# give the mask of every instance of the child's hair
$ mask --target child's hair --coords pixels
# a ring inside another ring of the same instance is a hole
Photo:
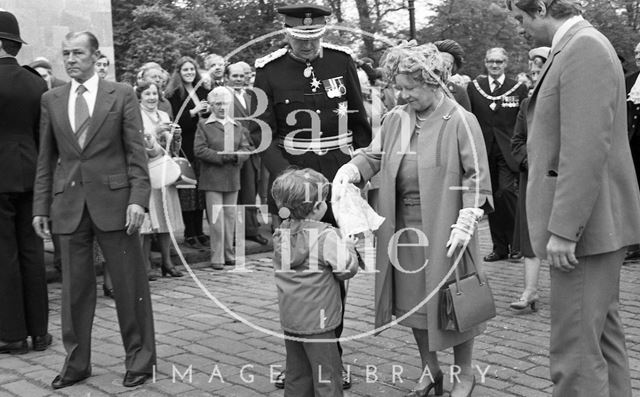
[[[276,204],[280,211],[281,217],[286,218],[287,213],[294,219],[303,219],[309,215],[313,210],[315,204],[328,198],[330,187],[329,181],[321,173],[308,168],[303,169],[292,169],[286,170],[274,180],[272,187],[272,195]]]

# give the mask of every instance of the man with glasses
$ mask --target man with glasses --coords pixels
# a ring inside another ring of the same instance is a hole
[[[618,309],[619,299],[620,270],[627,246],[640,242],[640,197],[629,145],[626,114],[627,109],[623,71],[615,51],[608,39],[581,17],[580,0],[509,0],[507,5],[526,33],[539,43],[551,47],[551,52],[531,97],[528,108],[528,165],[527,210],[532,247],[536,255],[549,260],[551,285],[550,308],[551,323],[550,342],[550,368],[554,397],[631,397],[632,393],[624,333]]]
[[[489,214],[490,229],[493,242],[493,251],[483,259],[488,262],[510,258],[519,259],[520,253],[510,251],[513,236],[517,203],[517,183],[519,176],[519,166],[511,153],[511,140],[521,101],[527,97],[527,87],[505,76],[508,59],[506,51],[502,48],[493,48],[486,51],[485,64],[488,75],[478,77],[469,84],[467,88],[472,111],[477,118],[482,129],[488,155],[495,211]]]

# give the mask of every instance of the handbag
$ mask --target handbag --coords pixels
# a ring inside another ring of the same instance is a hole
[[[196,185],[197,181],[195,173],[190,163],[186,158],[182,157],[173,157],[173,161],[179,165],[180,169],[180,175],[178,179],[178,184],[184,183],[185,184]]]
[[[153,189],[158,189],[175,183],[179,178],[181,174],[181,168],[165,151],[162,156],[159,156],[151,160],[148,165],[150,182]]]
[[[470,254],[466,248],[463,254],[473,266],[475,271],[460,278],[460,271],[458,266],[455,271],[455,280],[450,281],[444,285],[441,291],[439,306],[439,323],[440,329],[450,331],[465,332],[478,325],[496,316],[496,311],[494,299],[487,279],[479,275],[471,254]]]

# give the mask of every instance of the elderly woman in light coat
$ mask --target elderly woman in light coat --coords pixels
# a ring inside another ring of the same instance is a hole
[[[393,315],[403,325],[412,328],[425,371],[428,367],[431,376],[423,376],[409,396],[425,396],[434,388],[437,395],[442,394],[443,376],[436,352],[454,346],[455,363],[462,370],[450,394],[455,397],[471,395],[475,382],[471,367],[474,337],[484,331],[483,323],[465,332],[440,330],[438,319],[439,296],[436,292],[433,298],[422,304],[425,299],[443,280],[453,263],[452,256],[455,250],[467,244],[468,254],[459,265],[463,273],[473,271],[472,261],[476,267],[481,266],[477,239],[472,233],[483,212],[492,210],[492,197],[486,151],[480,127],[475,117],[460,106],[444,92],[442,81],[448,81],[440,52],[431,44],[421,46],[406,45],[391,49],[383,59],[383,66],[389,79],[393,79],[406,104],[395,107],[385,118],[377,151],[374,144],[356,156],[338,171],[333,183],[335,194],[340,195],[340,185],[346,183],[364,183],[377,173],[381,176],[380,197],[387,198],[379,203],[378,212],[387,219],[378,231],[375,295],[376,328],[391,323]],[[409,315],[410,311],[417,307],[417,311]]]

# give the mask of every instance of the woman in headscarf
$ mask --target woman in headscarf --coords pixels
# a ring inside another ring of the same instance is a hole
[[[480,324],[465,332],[442,330],[439,325],[439,301],[437,293],[425,303],[425,298],[443,282],[453,263],[451,257],[458,248],[469,250],[459,264],[463,275],[474,267],[482,274],[477,238],[472,233],[484,211],[492,210],[492,198],[486,151],[481,131],[476,118],[447,96],[443,88],[448,76],[441,54],[433,44],[418,46],[407,44],[389,50],[381,61],[387,79],[393,80],[406,104],[395,107],[386,115],[382,127],[380,150],[373,144],[355,157],[338,171],[333,183],[334,195],[340,196],[340,185],[347,183],[364,183],[378,172],[381,178],[379,212],[386,220],[378,231],[375,295],[376,328],[384,326],[392,321],[393,315],[400,324],[411,328],[419,349],[423,369],[434,376],[423,376],[409,396],[426,396],[433,388],[437,394],[442,394],[443,376],[438,359],[437,351],[453,347],[455,364],[460,367],[459,381],[454,382],[451,396],[470,396],[476,382],[471,367],[474,338],[484,331],[484,325]]]

